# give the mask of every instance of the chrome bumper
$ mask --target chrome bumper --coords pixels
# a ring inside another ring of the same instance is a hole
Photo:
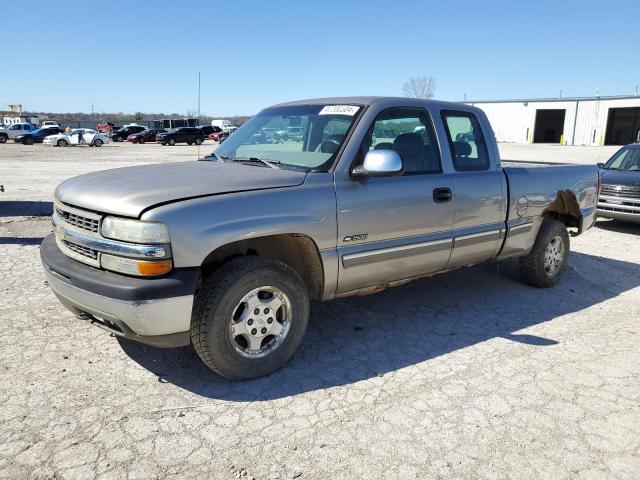
[[[631,198],[616,196],[611,196],[601,195],[598,202],[597,209],[597,217],[623,220],[627,221],[640,222],[640,199],[636,198]]]

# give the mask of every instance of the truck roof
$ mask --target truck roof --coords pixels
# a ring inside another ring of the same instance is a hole
[[[395,105],[400,104],[410,106],[418,106],[428,104],[434,105],[436,104],[445,107],[460,107],[460,103],[435,100],[431,100],[403,97],[367,96],[351,96],[349,97],[334,97],[311,99],[286,102],[274,105],[274,107],[281,107],[303,105],[334,104],[340,104],[368,106],[376,104],[386,104]],[[465,109],[469,106],[465,104]]]

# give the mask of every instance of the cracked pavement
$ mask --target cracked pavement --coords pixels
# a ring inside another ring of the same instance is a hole
[[[18,147],[0,158],[0,181],[10,188],[0,198],[0,411],[0,478],[123,478],[317,479],[334,478],[476,478],[640,479],[640,226],[606,221],[572,241],[572,255],[566,276],[554,289],[540,290],[519,283],[516,261],[493,263],[455,271],[369,296],[313,304],[308,332],[299,351],[285,368],[265,378],[246,382],[226,382],[205,368],[190,348],[162,350],[119,339],[76,318],[62,307],[45,284],[39,261],[39,243],[49,230],[51,184],[34,182],[16,152],[37,152],[43,147]],[[82,161],[87,170],[105,167],[97,162]],[[65,158],[51,159],[73,174]],[[135,151],[137,146],[116,146]]]

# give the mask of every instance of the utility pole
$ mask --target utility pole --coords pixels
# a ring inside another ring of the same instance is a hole
[[[201,86],[201,76],[199,71],[198,74],[198,110],[197,108],[198,125],[200,122],[200,106]]]
[[[466,102],[467,98],[467,94],[466,91],[463,95],[464,102]]]
[[[563,91],[564,90],[560,89],[559,96],[559,98],[562,98]]]

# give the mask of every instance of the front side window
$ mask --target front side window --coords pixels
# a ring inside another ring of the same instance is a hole
[[[402,158],[404,175],[417,174],[441,173],[441,167],[439,151],[430,117],[426,110],[418,108],[393,108],[381,112],[374,122],[363,144],[362,149],[365,155],[367,151],[384,149],[395,150]],[[364,154],[360,158],[364,160]]]
[[[468,112],[456,111],[442,111],[441,113],[447,134],[453,161],[454,167],[457,171],[479,171],[488,170],[490,165],[487,147],[484,138],[482,131],[476,116]]]
[[[215,153],[220,157],[239,160],[258,159],[279,163],[287,167],[328,171],[342,146],[362,107],[351,105],[296,105],[285,107],[274,107],[263,110],[244,124],[216,149]]]

